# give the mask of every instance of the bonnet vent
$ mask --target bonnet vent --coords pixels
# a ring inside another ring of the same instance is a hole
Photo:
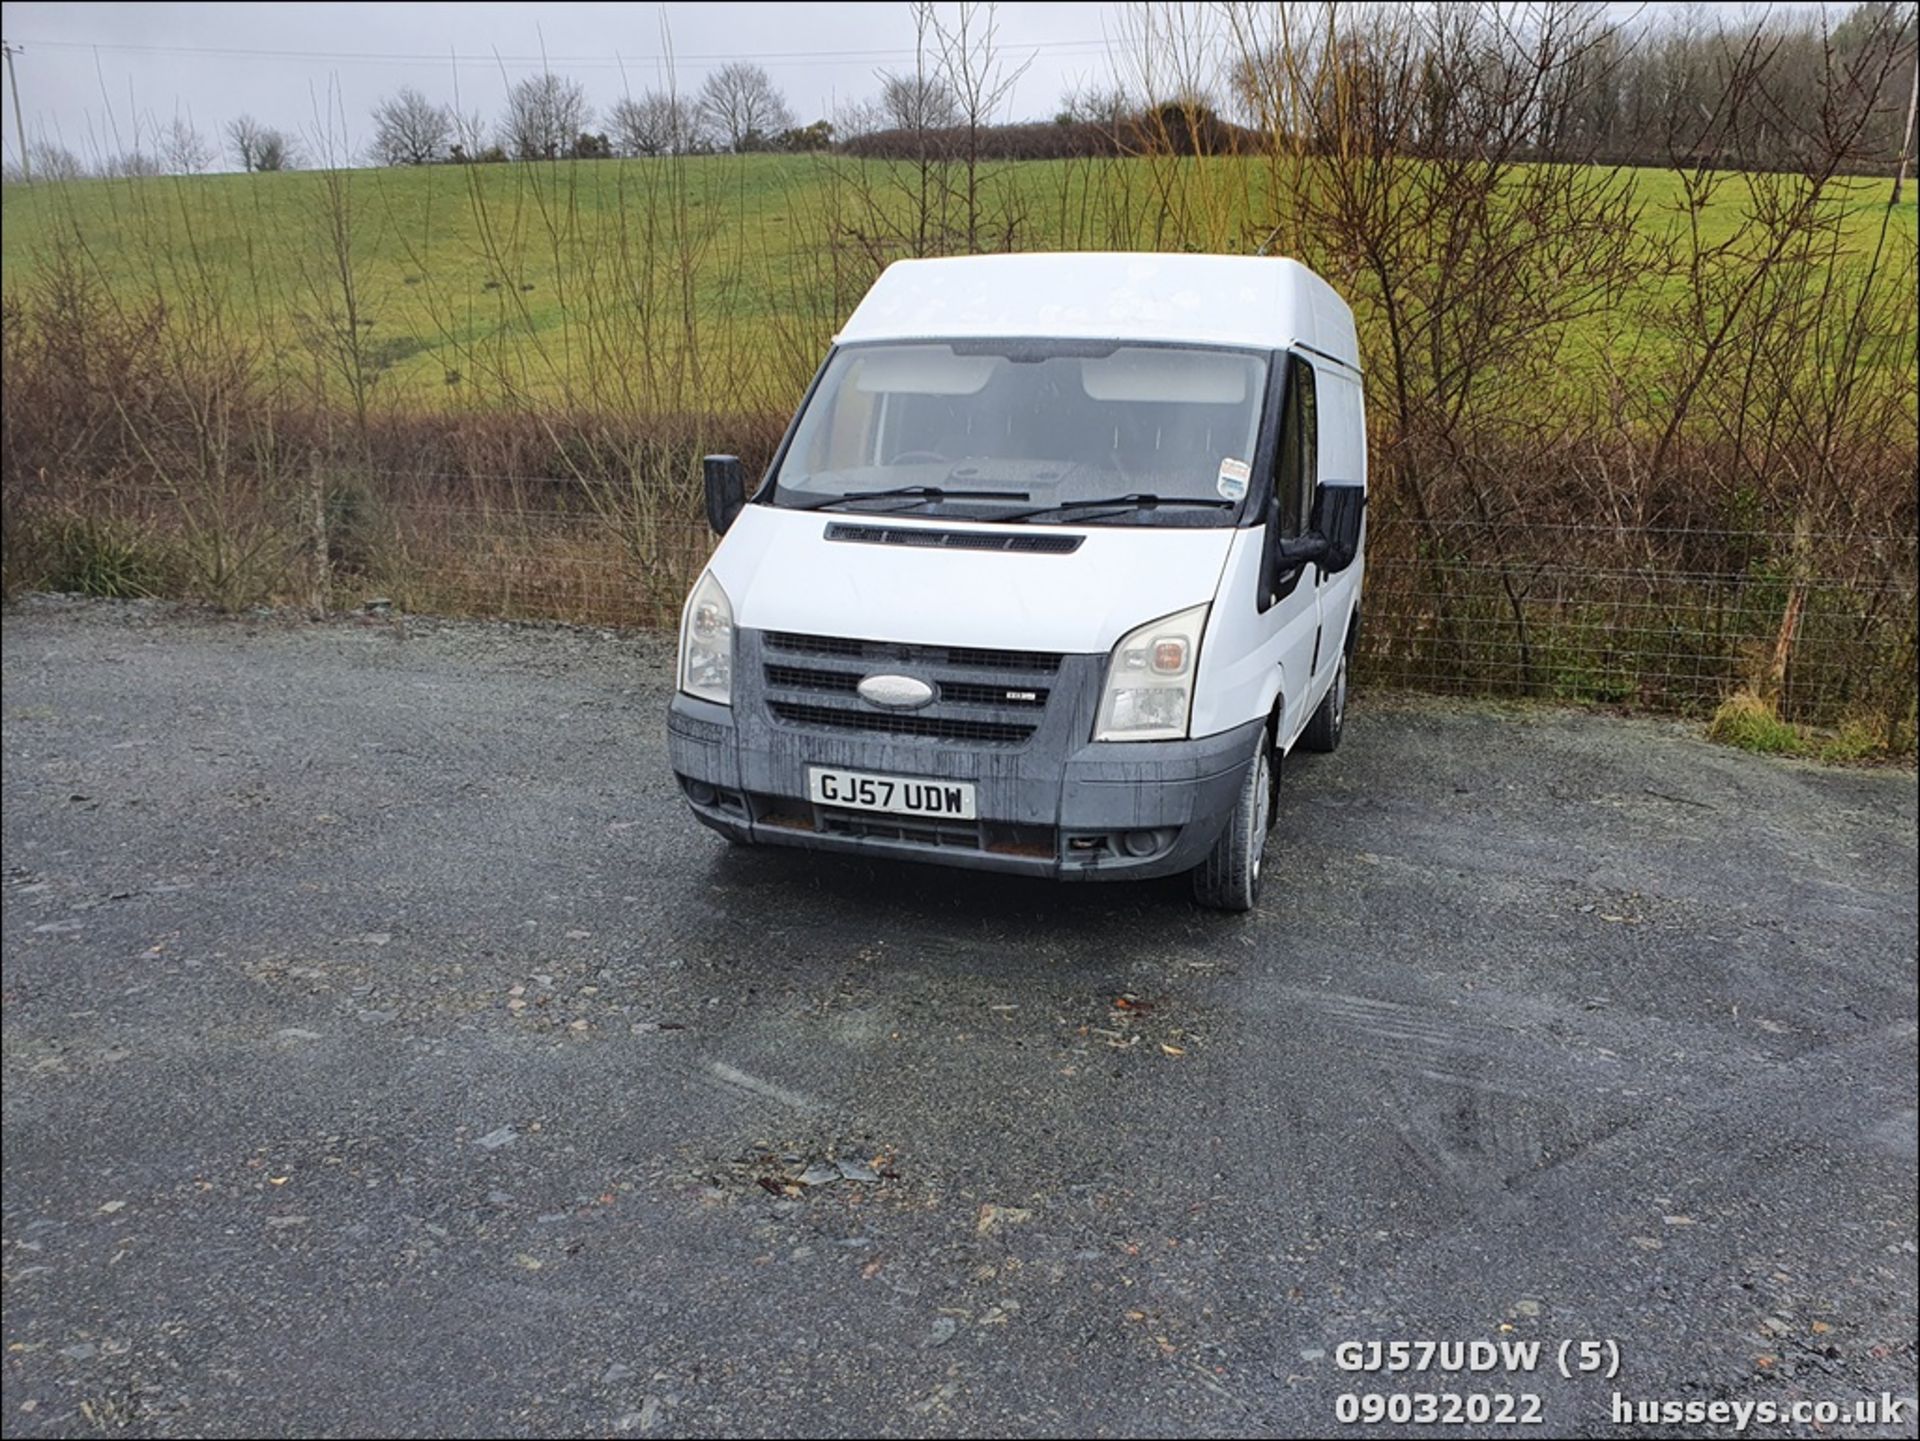
[[[826,526],[825,539],[838,542],[976,551],[1063,554],[1076,551],[1085,540],[1081,535],[1054,533],[938,530],[918,527],[883,526],[834,522]]]

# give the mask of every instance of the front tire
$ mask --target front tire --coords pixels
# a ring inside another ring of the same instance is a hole
[[[1300,742],[1307,750],[1319,753],[1331,753],[1338,748],[1343,731],[1348,689],[1348,658],[1343,648],[1333,683],[1301,735]]]
[[[1228,822],[1208,859],[1191,873],[1194,899],[1203,907],[1244,914],[1258,902],[1262,870],[1262,856],[1272,821],[1275,777],[1273,747],[1263,732],[1254,762],[1249,767]]]

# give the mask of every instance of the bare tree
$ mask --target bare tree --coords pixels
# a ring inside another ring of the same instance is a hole
[[[738,61],[710,74],[702,86],[698,111],[701,124],[716,147],[736,152],[769,148],[778,134],[793,127],[794,120],[785,100],[763,67]]]
[[[1832,63],[1861,72],[1877,86],[1844,97],[1841,119],[1864,119],[1846,168],[1870,174],[1896,152],[1912,93],[1915,7],[1886,0],[1858,0],[1832,25],[1824,8],[1761,7],[1735,24],[1722,7],[1694,6],[1614,24],[1542,76],[1538,92],[1525,98],[1523,148],[1540,153],[1573,149],[1607,161],[1661,166],[1702,161],[1719,168],[1794,170],[1826,143],[1819,118],[1832,107],[1824,88]],[[1280,42],[1331,24],[1341,33],[1334,47],[1347,57],[1375,50],[1385,17],[1421,14],[1454,53],[1466,46],[1501,68],[1509,63],[1478,37],[1487,26],[1477,2],[1430,7],[1345,7],[1345,16],[1307,5],[1277,6],[1231,0],[1221,8],[1237,42],[1228,55],[1227,80],[1240,117],[1254,124],[1302,125],[1317,85],[1334,83],[1346,61],[1284,55]],[[1395,141],[1436,153],[1457,149],[1477,122],[1470,112],[1484,87],[1453,62],[1434,62],[1404,75],[1420,105]],[[1513,35],[1591,19],[1587,0],[1515,0],[1504,9],[1502,27]],[[1129,7],[1122,28],[1149,30],[1158,41],[1148,54],[1157,65],[1192,26],[1175,7]],[[1740,57],[1749,33],[1758,33],[1767,56],[1757,77]],[[1744,113],[1736,132],[1719,123],[1732,102]],[[1261,44],[1241,44],[1259,30]]]
[[[43,140],[31,147],[32,174],[43,179],[60,181],[80,179],[86,174],[86,166],[77,154],[65,146]]]
[[[1110,130],[1116,129],[1142,107],[1123,85],[1116,84],[1105,86],[1088,83],[1071,86],[1063,95],[1055,119],[1062,124],[1094,124]]]
[[[177,113],[165,128],[160,129],[158,136],[159,154],[168,172],[179,174],[193,174],[205,170],[215,159],[214,147],[200,134],[187,117]]]
[[[301,151],[296,138],[276,128],[264,125],[251,115],[243,115],[228,123],[227,136],[234,156],[244,171],[271,172],[298,168],[301,162]]]
[[[226,132],[229,144],[241,170],[251,172],[257,168],[257,160],[265,127],[254,117],[249,114],[244,114],[227,123]]]
[[[689,147],[694,123],[686,104],[670,92],[650,91],[637,98],[629,96],[616,103],[610,117],[614,140],[620,154],[628,156],[648,156],[683,153]]]
[[[163,163],[155,154],[137,148],[101,157],[98,166],[98,173],[105,178],[145,178],[157,176],[164,173]]]
[[[933,37],[939,82],[954,99],[958,112],[957,174],[949,181],[949,201],[960,211],[953,223],[966,253],[977,253],[981,248],[989,172],[983,163],[982,132],[996,123],[1032,58],[1008,69],[999,43],[996,5],[963,0],[947,22],[927,5],[916,6],[926,13]]]
[[[830,282],[821,289],[840,297],[863,290],[890,260],[902,255],[919,257],[944,253],[948,248],[947,225],[950,131],[934,132],[900,124],[900,116],[881,98],[847,108],[836,120],[843,137],[856,138],[890,129],[905,130],[908,140],[902,165],[869,165],[864,150],[855,146],[852,160],[832,167],[822,251],[833,261]],[[916,0],[910,11],[915,31],[914,68],[909,74],[885,77],[890,88],[899,83],[897,94],[908,102],[902,109],[911,117],[915,99],[939,92],[951,103],[954,94],[936,68],[934,7],[929,0]]]
[[[512,87],[502,130],[502,144],[517,160],[553,159],[569,153],[577,138],[592,122],[594,113],[579,82],[545,71],[521,81]]]
[[[918,69],[914,74],[885,73],[878,106],[887,124],[893,128],[917,132],[950,127],[960,123],[960,106],[951,88],[939,77]]]
[[[489,125],[480,111],[463,111],[451,107],[449,112],[453,136],[450,158],[457,161],[472,161],[486,152],[491,142]]]
[[[253,169],[259,172],[275,172],[300,168],[301,154],[298,142],[295,138],[276,128],[268,127],[258,133],[253,165]]]
[[[415,87],[405,86],[376,106],[373,115],[375,130],[373,151],[381,163],[392,166],[430,164],[445,157],[454,129],[454,120],[449,108],[431,102]]]
[[[891,123],[878,99],[851,100],[838,106],[831,117],[835,136],[842,141],[868,136],[887,129]]]
[[[1643,275],[1640,196],[1632,173],[1596,163],[1595,136],[1552,133],[1543,98],[1555,94],[1569,107],[1594,94],[1613,29],[1603,10],[1550,1],[1524,6],[1477,0],[1441,7],[1368,11],[1361,17],[1245,6],[1226,13],[1240,51],[1239,96],[1264,134],[1276,205],[1269,242],[1332,275],[1352,277],[1377,382],[1370,393],[1383,462],[1382,523],[1407,526],[1432,556],[1426,578],[1443,647],[1452,655],[1469,654],[1473,625],[1463,622],[1459,575],[1442,564],[1444,524],[1463,513],[1482,526],[1478,559],[1496,579],[1510,621],[1515,685],[1527,690],[1544,682],[1528,596],[1536,575],[1514,547],[1519,508],[1505,490],[1511,475],[1535,473],[1566,439],[1551,421],[1512,423],[1506,376],[1550,373],[1556,347],[1569,328],[1611,314]]]

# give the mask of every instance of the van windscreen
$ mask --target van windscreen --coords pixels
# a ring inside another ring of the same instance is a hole
[[[1266,387],[1267,358],[1255,352],[1185,347],[1034,341],[976,341],[852,345],[835,351],[801,417],[767,498],[775,505],[937,513],[981,519],[1160,525],[1231,525],[1248,484]],[[1113,497],[1153,497],[1152,505],[1094,505]]]

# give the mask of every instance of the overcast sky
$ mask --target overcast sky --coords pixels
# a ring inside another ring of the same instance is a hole
[[[602,113],[624,92],[655,87],[664,73],[662,16],[669,26],[679,86],[690,91],[710,69],[737,57],[765,65],[803,123],[830,114],[839,103],[876,92],[876,70],[912,68],[913,28],[907,3],[582,4],[390,3],[290,4],[50,3],[24,0],[0,5],[6,41],[20,49],[15,61],[28,134],[60,142],[86,157],[130,148],[133,120],[185,113],[208,136],[245,111],[270,124],[311,133],[335,84],[356,146],[366,139],[367,115],[379,97],[408,82],[441,102],[457,99],[467,111],[499,112],[506,84],[538,69],[543,52],[554,70],[579,78]],[[1052,115],[1063,90],[1078,80],[1110,80],[1107,39],[1119,34],[1118,6],[1104,3],[1005,3],[997,16],[1010,59],[1031,62],[1012,99],[1019,116]],[[3,112],[6,154],[18,156],[11,93]]]
[[[0,2],[0,26],[13,47],[27,131],[92,159],[126,150],[180,113],[212,139],[239,113],[312,138],[331,109],[345,117],[350,148],[364,146],[374,103],[404,83],[494,120],[509,84],[547,64],[582,81],[601,115],[623,94],[660,86],[666,73],[663,23],[670,34],[678,87],[692,92],[709,70],[736,58],[766,66],[802,124],[878,92],[878,71],[912,69],[914,35],[906,0],[827,3],[432,3],[114,3]],[[1142,6],[1114,0],[1004,0],[996,17],[1009,68],[1027,65],[1010,96],[1008,118],[1049,118],[1070,86],[1112,83]],[[1607,7],[1621,21],[1671,9],[1671,0],[1611,0]],[[11,90],[0,117],[7,158],[19,156]],[[1716,7],[1751,13],[1765,4],[1739,3]],[[1838,13],[1848,0],[1826,0],[1822,8]]]

